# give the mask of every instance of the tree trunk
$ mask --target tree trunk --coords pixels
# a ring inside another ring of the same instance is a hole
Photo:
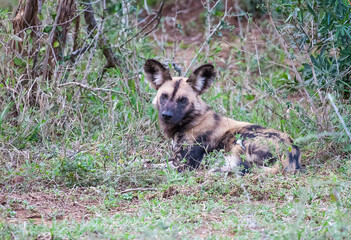
[[[103,36],[102,32],[99,38],[99,45],[102,50],[105,57],[107,61],[107,64],[105,65],[105,69],[107,68],[120,67],[121,65],[119,59],[115,56],[113,51],[109,44],[108,43],[104,35]],[[87,0],[89,2],[85,3],[87,7],[84,13],[84,15],[85,21],[88,26],[88,33],[91,37],[92,36],[91,32],[98,29],[97,23],[95,19],[92,5],[91,0]]]
[[[75,18],[75,14],[77,7],[75,0],[60,0],[59,3],[58,8],[60,4],[62,4],[61,8],[60,15],[58,16],[56,29],[52,40],[51,44],[54,50],[55,58],[50,60],[62,61],[64,57],[64,51],[66,43],[67,36],[70,26],[72,22]]]
[[[24,38],[25,36],[25,32],[23,32],[27,29],[31,29],[31,36],[35,38],[37,36],[37,32],[39,28],[39,21],[38,17],[39,3],[40,0],[20,0],[18,4],[17,8],[15,12],[15,15],[12,21],[14,32],[14,34],[18,37],[22,39],[22,42],[18,41],[13,41],[13,49],[17,49],[18,53],[22,54]]]

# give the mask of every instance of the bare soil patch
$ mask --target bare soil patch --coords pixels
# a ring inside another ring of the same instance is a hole
[[[11,209],[12,213],[8,214],[7,219],[10,222],[22,222],[30,219],[36,222],[50,222],[54,219],[59,220],[67,220],[74,219],[78,221],[90,216],[90,214],[87,208],[89,206],[98,204],[98,200],[88,196],[84,199],[81,198],[81,194],[78,192],[67,192],[61,191],[58,193],[49,193],[35,192],[22,194],[16,193],[5,194],[1,193],[0,196],[0,204],[7,209]]]
[[[34,221],[36,223],[50,224],[53,220],[73,220],[78,221],[90,219],[96,215],[93,210],[94,207],[102,207],[104,198],[100,195],[95,188],[89,188],[85,189],[71,189],[59,190],[56,192],[48,192],[12,193],[0,193],[0,203],[3,209],[7,209],[6,221],[14,223],[18,223],[30,220]],[[110,214],[120,211],[126,208],[128,204],[121,202],[117,208],[109,210]]]

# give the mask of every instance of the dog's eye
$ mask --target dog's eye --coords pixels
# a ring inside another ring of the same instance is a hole
[[[167,100],[168,98],[168,94],[164,93],[161,95],[161,99],[163,100]]]
[[[179,99],[178,102],[182,104],[186,104],[188,100],[186,97],[183,97]]]

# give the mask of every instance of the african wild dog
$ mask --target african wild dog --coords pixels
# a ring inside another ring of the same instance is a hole
[[[198,168],[205,154],[218,150],[224,149],[227,154],[225,158],[226,164],[211,171],[229,172],[234,170],[239,167],[245,174],[253,165],[263,167],[264,171],[270,173],[278,173],[281,164],[286,172],[293,172],[300,168],[300,152],[297,146],[293,145],[292,139],[286,134],[276,130],[266,128],[249,123],[236,121],[219,115],[212,111],[199,96],[207,90],[216,77],[216,73],[213,65],[209,64],[202,65],[193,72],[188,78],[178,77],[172,77],[167,69],[159,62],[152,59],[148,59],[144,66],[145,75],[151,86],[157,90],[157,95],[153,102],[159,113],[159,123],[166,136],[173,139],[173,149],[174,153],[173,164],[177,166],[180,171],[185,168],[194,169]]]

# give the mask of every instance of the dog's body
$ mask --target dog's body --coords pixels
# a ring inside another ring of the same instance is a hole
[[[174,143],[173,149],[174,153],[173,164],[178,166],[179,170],[186,168],[194,169],[198,168],[205,154],[209,153],[215,150],[219,151],[223,149],[226,154],[225,158],[226,162],[224,166],[213,170],[215,171],[230,172],[239,167],[244,173],[254,165],[263,167],[266,172],[271,173],[278,173],[281,164],[285,171],[291,172],[300,169],[300,152],[297,146],[293,145],[292,139],[286,134],[273,129],[269,129],[249,123],[236,121],[219,115],[210,109],[205,102],[201,99],[199,95],[206,91],[215,78],[216,74],[213,66],[209,64],[204,65],[198,68],[192,73],[188,79],[184,78],[172,78],[169,72],[162,64],[155,60],[149,59],[145,64],[144,68],[147,80],[150,82],[151,86],[158,90],[157,95],[153,102],[156,108],[159,112],[159,120],[160,126],[166,136],[173,139]]]

